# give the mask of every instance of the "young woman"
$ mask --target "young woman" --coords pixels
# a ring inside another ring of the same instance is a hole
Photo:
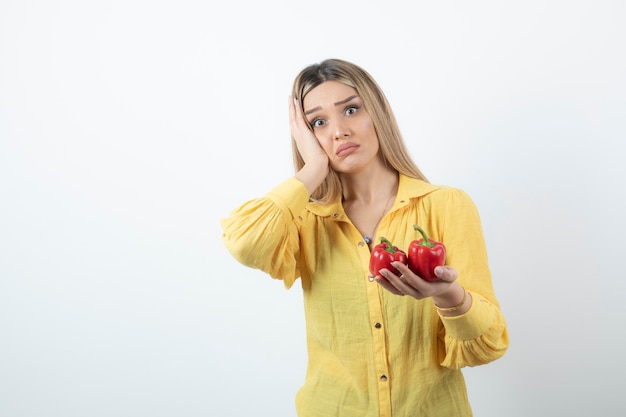
[[[262,197],[247,201],[222,221],[224,244],[238,261],[247,266],[261,269],[290,288],[299,277],[302,285],[307,330],[308,366],[305,380],[296,397],[297,412],[300,417],[472,416],[461,368],[485,364],[502,356],[508,347],[506,324],[493,290],[479,214],[469,195],[456,188],[429,184],[409,155],[386,97],[367,71],[344,60],[330,59],[303,69],[295,80],[289,110],[296,173]],[[442,242],[448,250],[445,264],[435,268],[436,282],[425,281],[400,262],[394,264],[397,274],[385,268],[375,276],[369,273],[370,252],[383,236],[405,252],[412,241],[423,237],[412,227],[417,224],[427,231],[430,238]]]

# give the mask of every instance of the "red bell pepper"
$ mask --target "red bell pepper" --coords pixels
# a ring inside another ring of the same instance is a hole
[[[420,232],[422,239],[412,241],[409,246],[407,255],[408,259],[408,266],[411,271],[425,280],[431,282],[439,280],[434,272],[435,267],[445,264],[446,249],[443,243],[429,239],[425,231],[419,225],[413,225],[414,229]]]
[[[395,246],[387,239],[381,236],[381,243],[375,246],[371,252],[369,268],[371,273],[376,276],[380,276],[380,270],[385,268],[397,275],[399,275],[399,271],[391,265],[391,262],[396,261],[400,262],[406,265],[408,261],[406,253]]]

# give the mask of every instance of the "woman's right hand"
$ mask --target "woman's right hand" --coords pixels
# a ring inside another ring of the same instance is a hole
[[[328,156],[322,148],[313,132],[309,127],[308,122],[304,116],[301,106],[297,99],[289,96],[289,107],[290,125],[291,133],[296,143],[297,148],[305,164],[303,168],[296,174],[296,178],[302,181],[305,185],[310,194],[323,182],[327,175],[329,170],[329,160]]]

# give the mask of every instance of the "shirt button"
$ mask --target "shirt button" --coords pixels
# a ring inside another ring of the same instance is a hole
[[[359,247],[362,247],[366,244],[362,241],[359,241],[358,244]]]
[[[337,213],[333,213],[332,216],[333,218],[337,218],[339,214]]]
[[[381,381],[383,382],[387,381],[387,376],[385,375],[381,375],[380,378]]]
[[[376,322],[374,326],[376,326],[374,327],[378,329],[382,327],[381,323],[377,322],[377,324]]]

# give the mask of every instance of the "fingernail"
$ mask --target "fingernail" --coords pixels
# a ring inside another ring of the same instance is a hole
[[[440,266],[439,266],[434,269],[434,273],[438,276],[443,274],[444,272],[444,268]]]

